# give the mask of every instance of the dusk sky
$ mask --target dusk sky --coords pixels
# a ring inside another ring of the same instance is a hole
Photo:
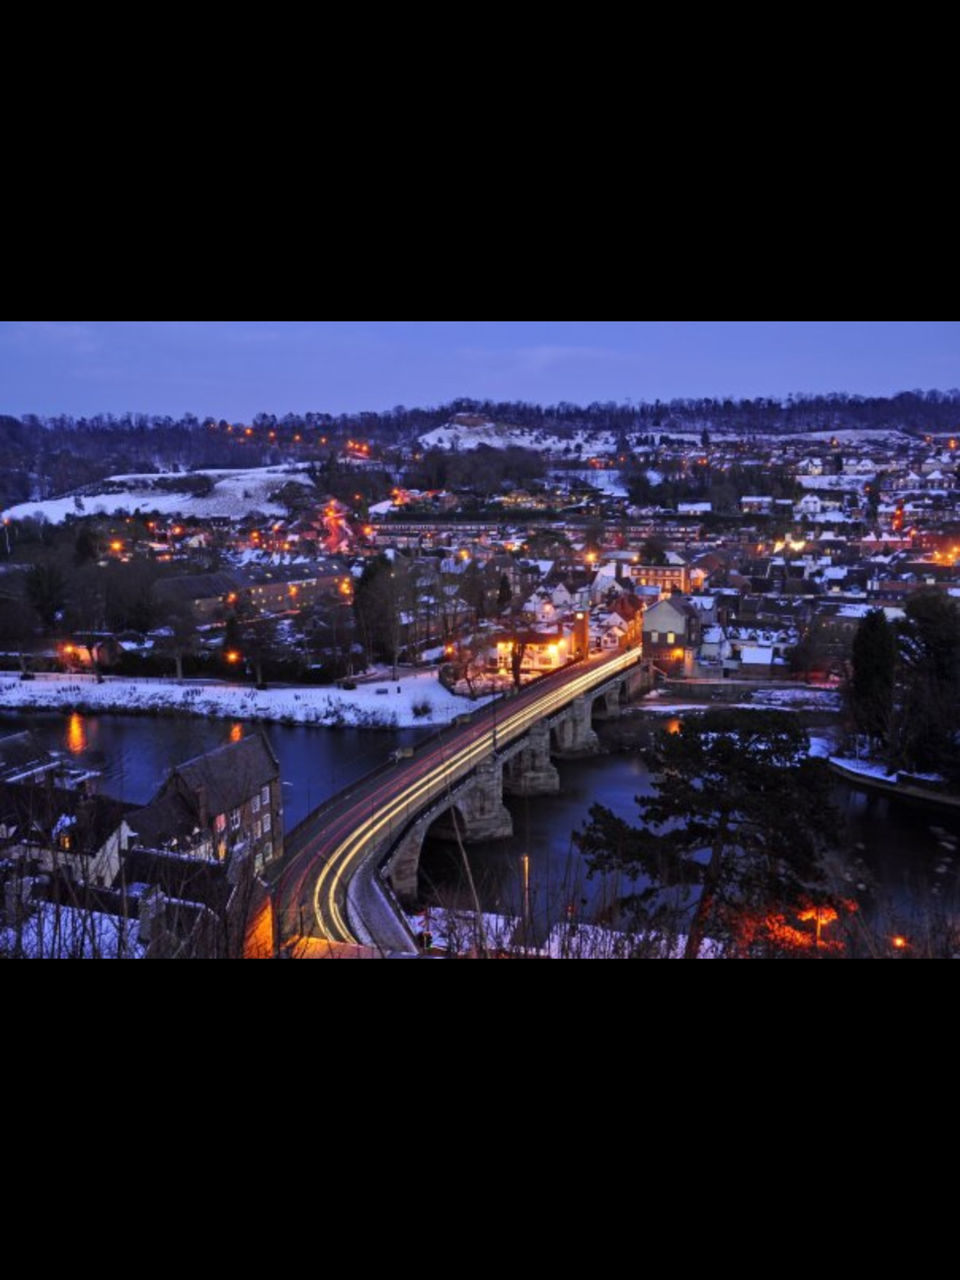
[[[845,392],[883,395],[915,388],[948,390],[960,386],[960,321],[910,322],[632,322],[445,322],[171,321],[11,322],[0,322],[0,413],[41,415],[139,412],[248,420],[259,412],[340,412],[438,404],[457,397],[519,399],[543,403],[671,399],[675,397],[784,397],[792,392]]]

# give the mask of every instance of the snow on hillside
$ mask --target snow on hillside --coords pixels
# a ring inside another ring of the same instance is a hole
[[[203,471],[172,475],[141,474],[113,476],[102,482],[102,488],[89,487],[78,496],[83,508],[78,508],[75,494],[44,501],[22,503],[3,514],[13,520],[42,517],[52,524],[60,524],[70,515],[112,515],[120,510],[132,512],[138,508],[145,512],[199,519],[217,517],[240,519],[250,512],[259,511],[269,516],[286,515],[285,507],[270,501],[270,495],[291,481],[311,490],[312,482],[295,467],[279,466],[269,468]],[[158,479],[169,483],[182,478],[186,486],[192,479],[208,476],[215,486],[208,496],[200,497],[185,493],[155,491],[151,486]]]
[[[419,442],[422,448],[456,449],[461,452],[470,452],[484,446],[503,449],[515,446],[554,456],[568,456],[576,451],[578,444],[585,457],[616,453],[617,438],[613,433],[577,431],[568,438],[562,438],[545,431],[534,431],[524,428],[504,426],[488,423],[476,427],[450,423],[421,437]]]
[[[853,476],[806,476],[798,477],[798,482],[803,489],[814,492],[819,491],[856,491],[866,484],[873,482],[876,478],[876,474],[871,472]]]
[[[609,496],[616,497],[627,497],[627,491],[621,471],[585,469],[574,471],[562,470],[552,473],[553,480],[568,484],[573,481],[588,484]]]
[[[816,431],[792,433],[779,438],[786,440],[798,440],[830,443],[835,440],[840,444],[861,445],[881,445],[891,442],[917,444],[917,437],[901,429],[852,429],[832,431]]]
[[[228,718],[330,727],[401,728],[448,725],[457,715],[469,713],[479,705],[449,693],[439,682],[435,671],[402,677],[397,684],[387,678],[348,691],[325,687],[288,687],[258,691],[247,686],[110,677],[99,686],[93,677],[42,677],[26,683],[12,677],[0,677],[0,708],[96,712],[149,713],[175,712],[211,718]]]

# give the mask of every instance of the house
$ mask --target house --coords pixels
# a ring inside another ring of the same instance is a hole
[[[664,600],[646,611],[643,621],[643,638],[644,652],[657,666],[674,674],[682,674],[692,669],[695,653],[701,644],[702,628],[700,612],[685,600],[675,598]]]
[[[253,851],[256,872],[282,858],[284,849],[283,807],[279,763],[263,732],[255,734],[176,767],[151,803],[130,816],[134,847],[171,852],[206,861],[229,862],[239,851]]]
[[[690,591],[690,571],[687,563],[669,564],[656,566],[639,564],[631,566],[631,574],[634,584],[642,587],[655,586],[660,589],[661,594],[665,595],[675,592],[685,595]]]
[[[679,516],[703,516],[712,514],[713,506],[712,502],[698,502],[694,503],[679,503],[677,509]]]
[[[774,651],[772,647],[752,645],[742,647],[740,654],[740,675],[747,679],[771,679],[774,673]]]
[[[133,835],[128,820],[132,807],[108,798],[46,785],[0,785],[0,851],[4,860],[17,865],[21,872],[31,875],[54,875],[78,886],[111,887],[120,875],[122,857]]]
[[[514,657],[519,645],[523,650],[522,671],[527,674],[545,674],[563,668],[573,658],[573,637],[566,632],[560,623],[557,628],[549,632],[522,629],[499,638],[496,644],[495,663],[498,670],[505,674],[512,674]]]
[[[156,587],[156,597],[164,604],[179,604],[189,609],[197,623],[202,625],[221,620],[235,607],[240,598],[247,590],[248,584],[239,574],[219,572],[210,574],[190,575],[161,580]]]

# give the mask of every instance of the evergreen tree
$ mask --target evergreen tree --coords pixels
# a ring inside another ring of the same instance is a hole
[[[898,648],[896,635],[882,610],[874,610],[861,623],[853,643],[852,656],[853,671],[848,690],[849,708],[857,730],[882,747],[888,743],[893,713],[898,657]]]
[[[906,618],[899,628],[902,686],[899,704],[894,761],[903,768],[941,772],[954,779],[960,778],[960,625],[960,604],[937,590],[916,592],[905,605]]]
[[[27,599],[37,613],[46,628],[52,629],[66,606],[67,584],[64,576],[57,564],[38,564],[27,573],[25,586]]]
[[[776,918],[791,908],[809,907],[813,895],[823,901],[824,889],[819,855],[835,838],[836,822],[829,800],[829,774],[823,761],[809,759],[807,734],[789,713],[715,710],[688,719],[677,734],[662,733],[648,759],[657,793],[651,798],[638,798],[642,826],[634,828],[600,805],[592,808],[590,825],[574,838],[587,859],[591,874],[619,871],[639,886],[621,905],[640,927],[686,934],[686,959],[697,959],[707,938],[728,944],[744,934],[744,922]]]

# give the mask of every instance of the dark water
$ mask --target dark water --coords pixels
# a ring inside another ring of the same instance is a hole
[[[602,804],[633,826],[639,820],[635,797],[651,795],[650,776],[637,755],[616,754],[559,766],[562,790],[558,797],[506,801],[514,819],[514,839],[471,847],[468,851],[482,906],[489,911],[516,916],[524,914],[524,856],[530,859],[531,918],[541,923],[573,918],[589,922],[613,919],[613,903],[633,889],[630,881],[616,874],[590,880],[570,834],[587,824],[592,805]],[[873,925],[886,931],[912,931],[918,916],[928,916],[932,907],[960,914],[960,861],[960,816],[908,806],[885,796],[838,784],[834,798],[838,814],[838,841],[844,851],[836,867],[837,886],[862,903]],[[459,851],[431,840],[426,847],[421,884],[423,894],[437,905],[470,908]]]
[[[649,774],[636,755],[618,754],[559,765],[562,792],[556,797],[508,800],[516,828],[513,840],[469,847],[470,862],[484,910],[521,916],[524,898],[524,858],[529,857],[530,906],[534,919],[555,921],[566,918],[594,920],[608,916],[617,898],[630,891],[630,882],[616,875],[590,881],[570,835],[588,821],[591,806],[600,802],[629,823],[637,821],[636,795],[650,795]],[[960,817],[909,807],[887,797],[838,784],[835,798],[841,815],[842,839],[849,851],[843,867],[853,895],[867,884],[875,910],[907,926],[919,903],[960,904],[957,845],[960,840]],[[222,745],[257,727],[234,721],[39,713],[22,716],[0,714],[0,735],[30,728],[46,747],[66,753],[79,765],[102,772],[101,791],[134,804],[149,801],[172,766]],[[396,746],[416,743],[425,730],[382,732],[263,726],[281,763],[288,831],[321,802],[382,763]],[[425,850],[422,887],[439,904],[469,906],[459,854],[432,842]]]
[[[261,728],[265,732],[279,760],[284,787],[286,828],[290,830],[320,803],[384,762],[395,746],[413,744],[425,735],[423,730],[381,732],[365,730],[332,730],[274,725],[248,725],[238,721],[191,718],[157,718],[118,715],[92,716],[37,713],[19,717],[0,713],[0,736],[30,728],[46,748],[66,753],[77,766],[101,772],[100,792],[139,805],[151,799],[172,767]]]

